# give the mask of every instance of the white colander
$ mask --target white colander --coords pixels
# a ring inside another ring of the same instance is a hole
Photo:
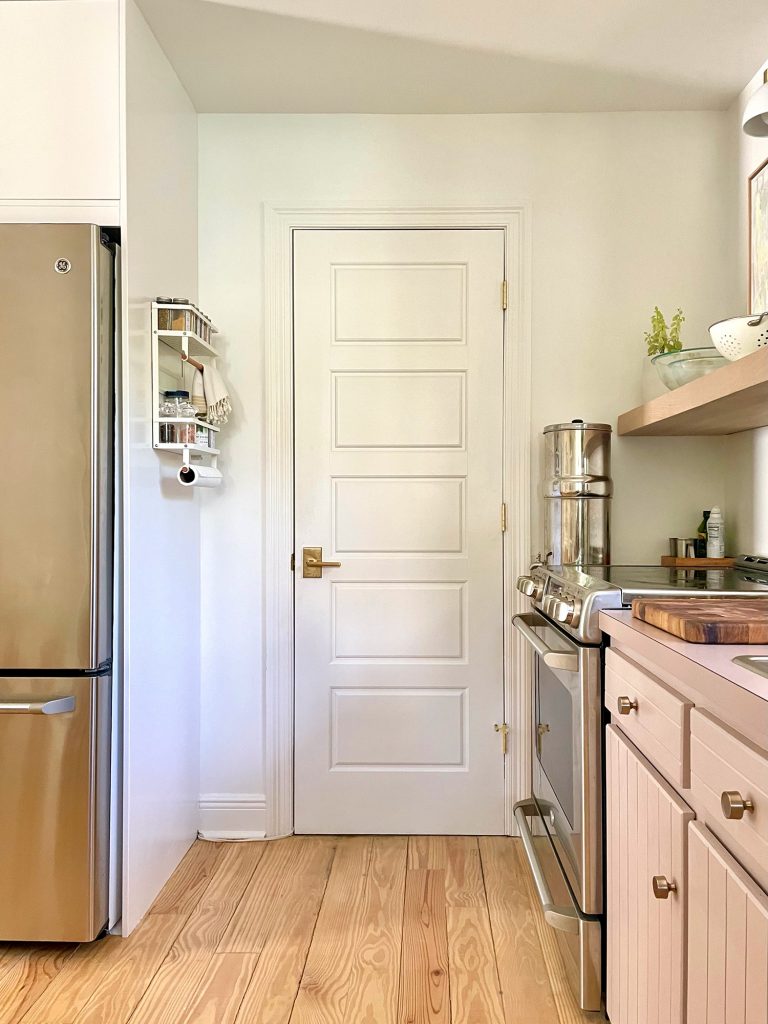
[[[759,315],[731,318],[716,323],[709,327],[709,332],[715,348],[729,360],[733,361],[751,353],[764,346],[768,346],[768,311]]]

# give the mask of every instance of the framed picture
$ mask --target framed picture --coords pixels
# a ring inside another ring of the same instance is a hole
[[[750,312],[754,314],[768,311],[768,159],[749,177],[749,224],[750,246]]]

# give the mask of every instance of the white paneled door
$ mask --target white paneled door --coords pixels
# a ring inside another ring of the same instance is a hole
[[[501,833],[504,829],[504,761],[495,723],[503,722],[503,628],[502,501],[504,232],[499,229],[301,230],[294,233],[295,511],[295,829],[304,833]],[[322,560],[342,563],[305,577],[303,548],[322,548]]]

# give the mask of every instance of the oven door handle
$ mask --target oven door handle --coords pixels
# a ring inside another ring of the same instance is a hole
[[[580,930],[580,918],[578,912],[572,907],[555,905],[533,842],[533,837],[528,824],[526,814],[538,814],[538,810],[533,800],[525,800],[514,805],[514,814],[541,905],[544,918],[550,926],[558,930],[572,934],[578,934]]]
[[[579,665],[578,655],[553,650],[547,646],[531,627],[538,620],[533,613],[524,613],[513,616],[513,623],[516,628],[534,649],[548,667],[569,672],[577,672]]]

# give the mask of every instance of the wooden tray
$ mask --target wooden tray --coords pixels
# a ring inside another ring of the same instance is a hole
[[[633,602],[632,610],[635,617],[689,642],[715,644],[768,644],[768,596],[764,598],[725,598],[638,599]]]
[[[662,555],[660,564],[665,567],[676,568],[690,568],[694,569],[719,568],[727,568],[732,566],[735,560],[734,557],[714,558],[690,558],[667,555]]]

